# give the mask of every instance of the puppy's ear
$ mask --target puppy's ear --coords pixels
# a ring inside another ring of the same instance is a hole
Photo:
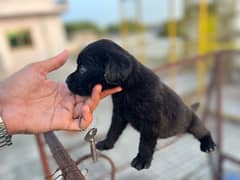
[[[105,72],[104,76],[105,80],[108,84],[115,85],[121,85],[121,83],[125,81],[129,75],[132,69],[132,67],[131,56],[130,56],[127,54],[120,53],[108,54],[107,57],[108,57],[108,61],[105,68]]]

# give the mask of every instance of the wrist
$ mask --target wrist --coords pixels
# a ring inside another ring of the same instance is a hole
[[[8,146],[12,145],[11,136],[12,135],[9,135],[5,126],[5,124],[0,116],[0,135],[1,133],[0,140],[0,147]]]
[[[1,106],[3,106],[2,93],[2,86],[0,82],[0,116],[2,116],[2,111],[3,107]]]
[[[3,97],[2,99],[3,96],[1,84],[0,85],[0,116],[3,120]]]
[[[14,118],[8,117],[6,114],[8,113],[5,113],[5,109],[6,109],[2,103],[0,103],[0,119],[1,117],[3,124],[4,122],[4,126],[6,130],[9,135],[12,135],[17,133],[16,131],[17,127],[15,127],[20,125],[15,123],[11,120]]]
[[[2,84],[0,84],[0,117],[2,120],[7,131],[9,135],[12,134],[13,134],[13,133],[10,127],[11,127],[11,123],[6,120],[8,119],[4,117],[4,93],[2,88]]]
[[[11,140],[11,136],[8,131],[6,124],[7,123],[3,120],[2,116],[3,118],[3,104],[1,100],[1,97],[0,100],[0,135],[1,133],[0,142],[0,147],[7,146],[11,145],[12,144]]]

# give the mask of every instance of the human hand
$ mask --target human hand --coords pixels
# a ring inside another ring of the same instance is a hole
[[[11,76],[0,84],[0,112],[2,116],[9,134],[26,133],[41,133],[53,130],[80,130],[88,127],[92,120],[92,113],[98,104],[100,100],[108,95],[121,91],[121,88],[119,87],[101,92],[101,85],[96,85],[93,90],[91,97],[86,97],[74,96],[68,89],[65,83],[58,83],[51,80],[47,79],[47,74],[61,67],[66,61],[68,57],[67,51],[64,51],[56,56],[47,60],[33,63],[27,66]],[[79,115],[83,117],[80,125],[78,119]]]

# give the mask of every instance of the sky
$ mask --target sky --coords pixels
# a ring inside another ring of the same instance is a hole
[[[94,22],[101,26],[105,26],[111,23],[115,23],[119,22],[120,16],[119,0],[68,0],[69,4],[69,8],[67,12],[62,15],[62,19],[66,22],[73,21],[84,21],[86,20]],[[143,19],[144,23],[149,24],[157,24],[162,22],[166,20],[169,16],[168,11],[168,4],[169,0],[142,0],[143,10]],[[135,15],[134,6],[134,2],[137,0],[125,0],[124,8],[126,12],[124,16],[130,19],[134,19]],[[182,0],[175,0],[176,4],[176,12],[175,14],[178,19],[181,16],[182,10]]]

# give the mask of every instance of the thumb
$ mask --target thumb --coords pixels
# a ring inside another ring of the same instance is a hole
[[[47,60],[41,61],[40,64],[44,70],[44,71],[48,73],[49,72],[51,72],[59,68],[64,65],[68,58],[68,52],[69,51],[65,50],[55,56]]]
[[[71,130],[75,131],[84,130],[88,128],[92,122],[93,119],[92,114],[90,111],[89,107],[85,106],[84,106],[82,110],[82,113],[83,117],[79,122],[79,119],[74,119],[72,122],[71,120],[71,124],[64,130]]]

